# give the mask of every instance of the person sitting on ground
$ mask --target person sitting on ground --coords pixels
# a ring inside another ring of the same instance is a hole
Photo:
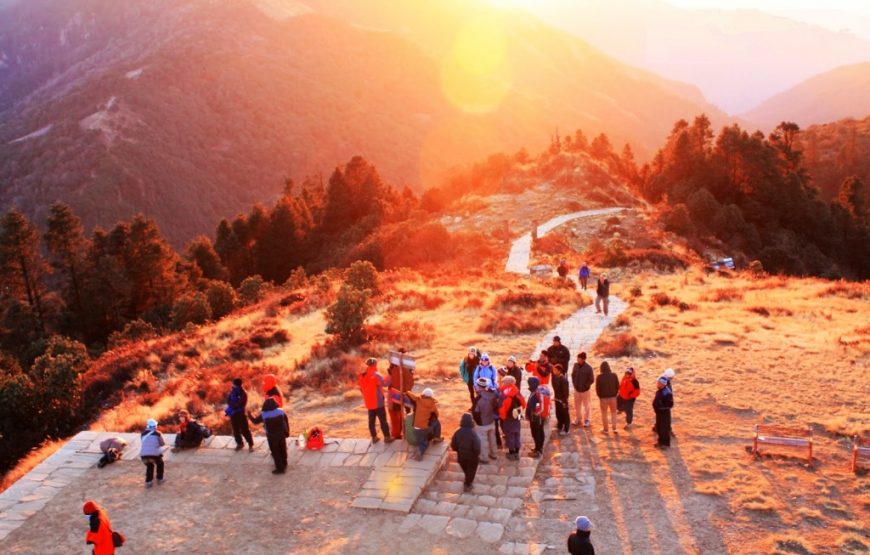
[[[431,388],[425,388],[420,395],[409,391],[404,394],[415,404],[414,421],[414,429],[417,440],[418,454],[417,460],[421,460],[429,444],[430,440],[435,443],[443,441],[441,434],[441,425],[439,420],[438,403]]]
[[[617,412],[624,412],[626,415],[626,421],[625,430],[630,430],[633,420],[633,410],[636,400],[640,394],[640,388],[635,371],[632,367],[628,367],[620,383],[617,401]]]
[[[585,427],[591,426],[591,387],[595,381],[593,368],[587,362],[587,356],[585,352],[580,352],[577,357],[577,361],[574,366],[572,372],[572,382],[574,389],[575,412],[576,416],[575,425],[581,424]]]
[[[464,473],[464,491],[471,491],[476,473],[480,458],[481,448],[481,440],[475,432],[473,419],[471,413],[464,413],[461,418],[460,427],[455,432],[451,440],[451,449],[457,452],[457,456],[458,462]]]
[[[472,414],[477,425],[476,429],[481,441],[480,458],[480,464],[487,464],[491,460],[497,460],[495,434],[495,427],[498,415],[499,406],[497,393],[488,378],[480,377],[476,383],[479,393],[475,401]]]
[[[502,402],[499,413],[505,435],[505,442],[508,449],[507,459],[515,461],[519,460],[519,452],[521,445],[521,422],[522,412],[526,407],[526,402],[519,389],[513,376],[508,375],[503,378],[501,392]]]
[[[569,386],[567,378],[564,373],[564,368],[560,363],[554,366],[552,382],[558,433],[563,436],[569,433],[570,420],[569,405]]]
[[[385,443],[390,443],[394,440],[390,433],[386,415],[384,391],[385,379],[377,372],[377,359],[369,358],[366,362],[366,369],[359,377],[359,387],[362,394],[365,406],[368,412],[368,425],[372,444],[380,441],[375,428],[375,419],[379,421],[381,430],[383,434]]]
[[[546,351],[548,360],[552,365],[561,364],[564,369],[568,369],[570,362],[570,351],[561,342],[560,336],[554,336],[550,347],[548,347]]]
[[[606,274],[601,274],[598,280],[596,290],[596,297],[595,301],[596,313],[601,313],[601,305],[603,302],[603,313],[605,317],[608,315],[609,301],[609,288],[610,284]]]
[[[175,438],[175,448],[179,449],[196,448],[200,446],[204,438],[204,434],[201,425],[195,419],[191,419],[189,412],[185,409],[178,412],[179,426],[179,430]]]
[[[112,437],[104,440],[100,443],[100,449],[103,454],[98,463],[98,467],[102,468],[120,459],[122,455],[121,454],[128,444],[127,441],[120,437]]]
[[[595,552],[590,540],[592,525],[591,521],[585,516],[580,516],[575,519],[576,531],[570,535],[567,542],[568,552],[571,555],[594,555]]]
[[[587,262],[584,261],[578,272],[578,277],[582,290],[587,290],[587,285],[588,279],[591,273],[589,268]]]
[[[471,403],[473,404],[475,396],[474,385],[474,377],[479,361],[479,353],[476,347],[469,347],[467,355],[463,358],[459,365],[460,375],[468,388]]]
[[[670,447],[671,411],[674,405],[673,396],[666,377],[662,376],[656,381],[657,390],[652,403],[655,414],[655,427],[658,439],[654,447],[665,448]]]
[[[273,374],[266,374],[263,378],[263,391],[265,399],[271,398],[275,400],[278,408],[283,408],[284,401],[283,396],[277,384],[277,377]]]
[[[480,389],[478,382],[481,378],[485,378],[491,383],[495,383],[497,378],[497,373],[495,369],[491,364],[489,355],[487,353],[483,353],[480,357],[480,361],[474,373],[475,393],[476,395],[480,393]]]
[[[284,474],[287,466],[287,445],[286,440],[289,436],[289,420],[286,414],[277,404],[274,398],[269,398],[264,401],[260,415],[255,417],[248,413],[248,417],[254,424],[263,423],[268,443],[275,467],[272,474]]]
[[[86,545],[93,545],[92,551],[93,555],[113,555],[115,552],[111,523],[105,510],[92,500],[86,500],[83,506],[83,513],[89,517],[89,529],[86,535]]]
[[[162,484],[164,480],[164,464],[162,448],[165,444],[162,433],[158,429],[158,425],[157,421],[153,419],[149,419],[146,424],[146,428],[141,434],[140,458],[146,467],[145,483],[145,487],[151,487],[153,482],[155,469],[158,484]]]
[[[603,428],[602,433],[609,434],[608,425],[608,413],[610,414],[614,433],[618,435],[616,415],[616,401],[619,389],[619,378],[611,371],[608,361],[603,361],[600,368],[600,373],[595,383],[597,396],[599,397]]]
[[[543,451],[543,447],[545,438],[544,427],[549,415],[549,393],[545,387],[540,386],[539,380],[535,376],[528,378],[527,382],[529,390],[529,397],[526,406],[526,416],[529,422],[531,434],[534,442],[534,448],[530,451],[529,455],[534,458],[541,458]]]
[[[231,425],[236,445],[235,451],[242,450],[244,445],[243,440],[248,442],[249,452],[254,450],[253,440],[246,416],[246,410],[248,397],[241,378],[235,378],[232,383],[232,388],[227,399],[227,406],[225,410],[225,414],[230,417]]]

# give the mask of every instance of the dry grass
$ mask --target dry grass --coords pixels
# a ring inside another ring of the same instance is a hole
[[[818,293],[818,297],[829,297],[833,296],[842,297],[849,299],[858,299],[865,300],[870,299],[870,283],[851,282],[839,281]]]
[[[559,288],[535,292],[527,290],[510,290],[497,296],[486,311],[482,316],[476,331],[497,335],[502,334],[522,334],[548,331],[560,321],[578,309],[591,304],[591,299],[572,288],[560,286]]]
[[[18,461],[14,467],[4,474],[0,480],[0,492],[4,491],[19,479],[27,474],[37,466],[44,460],[53,454],[66,443],[64,440],[55,441],[47,440],[40,445],[31,450],[27,455]]]
[[[641,351],[636,337],[629,333],[620,333],[614,336],[608,336],[602,335],[597,341],[593,347],[594,352],[606,358],[614,358],[631,357],[640,355]]]
[[[725,287],[723,288],[719,288],[701,296],[701,301],[718,302],[729,302],[740,301],[744,299],[744,291],[738,289],[734,287]]]

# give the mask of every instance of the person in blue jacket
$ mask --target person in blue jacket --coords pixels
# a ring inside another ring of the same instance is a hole
[[[279,407],[274,399],[268,397],[263,404],[261,413],[258,417],[249,416],[252,423],[263,423],[266,432],[267,440],[275,466],[272,474],[282,474],[286,472],[288,454],[286,439],[289,435],[289,422],[286,413]]]
[[[480,362],[473,374],[474,390],[478,396],[481,392],[481,388],[478,384],[478,380],[481,378],[486,378],[491,385],[497,383],[497,372],[494,366],[491,364],[489,355],[487,353],[483,353],[480,357]]]
[[[587,283],[591,272],[587,264],[587,262],[583,262],[583,263],[579,270],[578,275],[579,280],[582,290],[587,290]]]
[[[247,394],[243,386],[242,378],[234,378],[231,391],[228,396],[225,414],[230,417],[234,438],[236,442],[236,451],[242,450],[244,446],[243,439],[248,442],[249,451],[254,451],[253,440],[246,416]]]

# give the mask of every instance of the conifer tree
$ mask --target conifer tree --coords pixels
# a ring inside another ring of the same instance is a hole
[[[74,313],[80,316],[83,311],[83,305],[81,291],[81,280],[87,247],[87,243],[81,221],[67,204],[58,202],[52,205],[47,223],[47,230],[43,238],[46,246],[52,257],[52,264],[55,269],[64,274],[66,281],[64,295],[67,306],[72,308]]]
[[[39,252],[39,233],[35,226],[17,209],[12,209],[0,219],[0,284],[3,295],[19,299],[26,299],[27,304],[36,312],[40,332],[44,335],[46,331],[42,300],[44,290],[43,277],[50,270]]]

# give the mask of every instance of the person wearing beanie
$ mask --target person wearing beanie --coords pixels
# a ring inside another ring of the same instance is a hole
[[[460,375],[468,388],[471,403],[473,405],[475,396],[474,383],[474,376],[480,361],[478,349],[472,346],[473,347],[469,347],[467,355],[463,358],[459,365]]]
[[[673,379],[675,376],[675,371],[671,368],[667,368],[659,378],[665,378],[667,381],[667,387],[670,389],[672,397],[674,392],[673,383]],[[673,423],[671,420],[671,425],[670,434],[671,438],[677,438],[673,430]],[[656,425],[653,425],[652,429],[653,433],[657,433]]]
[[[93,545],[92,555],[114,555],[115,549],[111,527],[111,523],[105,510],[92,500],[87,500],[83,506],[83,513],[89,517],[89,529],[86,535],[86,545]]]
[[[507,459],[515,461],[519,460],[519,452],[521,445],[521,420],[522,410],[526,408],[526,402],[519,389],[513,376],[508,375],[504,377],[502,381],[501,396],[502,400],[499,415],[505,435],[505,442],[508,449]]]
[[[146,428],[141,434],[140,458],[146,467],[145,484],[146,487],[151,487],[153,483],[155,468],[158,484],[162,484],[164,480],[164,463],[162,449],[165,443],[162,433],[158,429],[158,425],[157,421],[153,419],[149,419],[146,424]]]
[[[428,446],[430,441],[437,443],[443,441],[441,434],[441,426],[439,418],[438,403],[431,388],[425,388],[419,396],[411,391],[405,392],[406,397],[413,403],[415,407],[413,424],[415,435],[418,441],[417,445],[418,451],[417,456],[417,460],[421,460]]]
[[[551,346],[546,349],[549,361],[552,365],[561,364],[563,369],[568,369],[570,362],[570,351],[561,342],[560,336],[554,336],[552,342]],[[543,381],[541,385],[546,385]]]
[[[452,437],[450,446],[457,454],[458,463],[462,469],[464,474],[464,489],[466,492],[471,490],[478,466],[480,458],[481,448],[481,440],[475,432],[473,418],[470,413],[464,413],[461,418],[460,427],[456,431]]]
[[[263,376],[263,391],[265,399],[271,398],[275,400],[278,408],[283,408],[284,401],[283,396],[277,384],[277,377],[273,374],[267,374]]]
[[[530,429],[534,442],[534,447],[529,453],[532,458],[541,458],[543,451],[543,446],[545,438],[544,427],[549,415],[549,395],[539,388],[540,381],[534,376],[527,379],[529,391],[529,397],[526,406],[526,416],[529,421]]]
[[[564,368],[560,362],[554,366],[552,381],[553,395],[554,399],[558,433],[561,435],[568,435],[570,424],[569,401],[569,384],[564,372]]]
[[[368,425],[372,444],[380,441],[375,428],[375,419],[379,421],[381,430],[383,434],[385,443],[391,443],[393,440],[387,423],[384,392],[385,380],[377,371],[377,359],[369,358],[366,362],[366,369],[359,377],[359,387],[362,394],[365,406],[368,412]]]
[[[489,355],[485,353],[481,355],[479,363],[474,373],[473,381],[475,385],[474,388],[476,396],[480,393],[481,389],[478,383],[481,378],[485,378],[491,383],[495,383],[497,379],[497,372],[495,368],[491,363]]]
[[[568,553],[571,555],[594,555],[595,551],[590,539],[592,524],[590,520],[585,516],[580,516],[575,519],[575,532],[570,535],[567,542]]]
[[[573,366],[571,378],[574,389],[574,399],[576,419],[574,425],[582,425],[588,428],[591,424],[591,414],[592,410],[591,401],[591,388],[595,380],[593,368],[587,363],[587,356],[585,352],[580,352],[577,357],[577,361]]]
[[[269,398],[264,401],[261,414],[255,417],[248,413],[248,417],[254,424],[263,423],[270,451],[275,467],[272,474],[282,474],[286,471],[287,463],[287,445],[286,440],[289,436],[289,421],[287,415],[277,404],[273,398]]]
[[[551,375],[553,366],[549,359],[548,353],[545,349],[540,352],[538,362],[531,360],[527,363],[526,368],[527,372],[538,379],[540,385],[549,385]]]
[[[233,434],[236,444],[236,451],[242,450],[244,446],[243,439],[248,442],[249,452],[254,450],[253,444],[253,440],[246,416],[246,409],[248,397],[241,378],[235,378],[232,383],[232,388],[227,399],[227,406],[225,410],[225,414],[230,417]]]
[[[612,372],[608,362],[603,360],[600,369],[600,373],[595,383],[596,387],[596,393],[599,398],[603,427],[601,431],[605,434],[609,433],[608,424],[608,413],[610,414],[614,433],[618,434],[616,413],[617,399],[619,388],[619,378]]]
[[[657,390],[652,403],[655,414],[655,427],[658,438],[657,443],[654,445],[659,448],[667,448],[670,446],[671,430],[671,410],[674,405],[673,396],[669,386],[667,377],[663,376],[656,381]]]
[[[630,430],[633,420],[633,411],[636,400],[640,394],[640,387],[637,379],[635,370],[629,366],[626,370],[620,383],[617,401],[617,412],[624,412],[626,415],[626,421],[625,430]]]
[[[473,408],[472,415],[477,425],[476,430],[481,442],[480,457],[480,463],[484,464],[497,459],[497,447],[495,439],[495,428],[498,412],[498,397],[488,378],[482,377],[477,380],[476,385],[479,392]]]

